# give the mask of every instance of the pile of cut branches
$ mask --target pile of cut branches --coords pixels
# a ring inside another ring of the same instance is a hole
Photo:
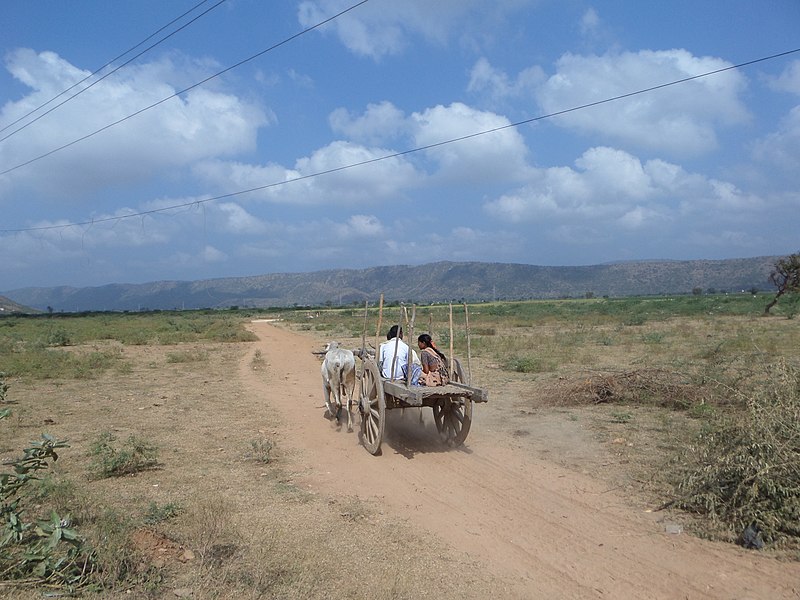
[[[704,401],[704,389],[688,381],[686,375],[662,369],[648,368],[638,370],[610,373],[594,374],[568,389],[564,391],[564,403],[579,404],[622,403],[639,404],[679,409],[685,409]]]

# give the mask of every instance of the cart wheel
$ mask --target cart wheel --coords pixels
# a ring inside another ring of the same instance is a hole
[[[468,398],[455,398],[453,399],[442,399],[433,406],[433,416],[438,430],[444,442],[452,446],[457,447],[463,444],[469,432],[472,419],[472,401]],[[453,358],[450,368],[452,380],[459,383],[466,383],[463,371],[460,363],[457,359]]]
[[[438,400],[432,407],[434,419],[438,431],[443,441],[450,446],[457,447],[463,444],[469,432],[472,418],[472,401],[467,398],[446,398]]]
[[[361,435],[362,441],[367,451],[374,455],[380,454],[380,449],[385,427],[386,406],[382,383],[377,366],[370,362],[365,362],[363,374],[361,380],[359,407],[361,414]]]

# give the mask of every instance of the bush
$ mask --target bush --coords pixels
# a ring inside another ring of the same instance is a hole
[[[6,375],[4,372],[0,372],[0,403],[4,403],[6,401],[6,397],[8,390],[8,386],[5,381]]]
[[[29,485],[38,479],[38,473],[49,468],[49,463],[58,460],[57,450],[68,446],[64,443],[44,434],[41,440],[33,443],[25,449],[23,457],[10,462],[12,472],[0,473],[0,574],[3,580],[28,584],[33,583],[72,589],[86,584],[95,567],[95,555],[71,526],[70,516],[63,518],[53,510],[46,519],[30,520],[27,509],[36,499]]]
[[[552,366],[544,363],[542,360],[536,357],[528,355],[522,356],[515,356],[508,359],[502,366],[505,370],[523,373],[539,373],[553,370]]]
[[[160,505],[155,502],[151,502],[144,517],[144,523],[148,525],[155,525],[180,515],[183,510],[179,504],[171,502],[161,505]]]
[[[274,447],[273,443],[269,439],[260,438],[258,439],[251,440],[250,445],[251,446],[250,453],[252,459],[260,463],[269,464],[272,460],[271,454]]]
[[[93,474],[99,478],[117,477],[135,473],[155,467],[158,463],[158,449],[145,440],[132,435],[120,447],[116,447],[117,438],[111,433],[103,432],[91,446],[90,453],[94,459],[90,467]]]
[[[748,394],[745,411],[737,417],[717,417],[702,433],[688,453],[691,466],[677,485],[677,504],[682,508],[710,516],[713,525],[728,537],[738,536],[749,526],[762,532],[765,542],[800,547],[800,370],[783,363],[768,367],[767,377],[758,388]]]
[[[62,347],[71,345],[71,340],[66,330],[62,328],[58,328],[53,330],[48,334],[46,342],[48,346],[58,346]]]

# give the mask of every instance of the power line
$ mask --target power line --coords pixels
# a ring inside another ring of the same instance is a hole
[[[99,73],[113,63],[142,45],[168,27],[192,12],[210,0],[202,0],[201,2],[174,19],[134,46],[108,62],[93,72],[47,101],[0,129],[0,133],[4,131],[40,110],[51,103]],[[99,78],[90,85],[80,90],[62,102],[0,139],[0,142],[4,141],[76,97],[119,70],[177,33],[224,2],[226,0],[220,0],[219,2],[182,26],[148,47],[130,59]]]
[[[109,217],[76,223],[16,229],[0,229],[0,233],[17,233],[63,229],[71,227],[84,226],[144,216],[204,204],[210,202],[234,197],[281,186],[296,182],[310,179],[427,150],[520,126],[642,94],[728,71],[775,59],[800,52],[800,48],[791,50],[676,80],[597,101],[526,119],[505,125],[433,143],[426,145],[304,175],[289,180],[271,183],[203,199],[119,216]]]
[[[15,170],[28,165],[92,137],[117,125],[183,94],[221,75],[253,60],[288,43],[293,40],[322,26],[368,2],[370,0],[361,0],[361,1],[338,13],[281,41],[206,78],[194,84],[105,126],[70,142],[24,162],[0,172],[0,176],[7,174]]]

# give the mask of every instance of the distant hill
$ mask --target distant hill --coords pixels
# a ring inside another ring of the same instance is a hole
[[[39,312],[39,311],[17,303],[4,296],[0,296],[0,316],[9,314],[20,313],[25,313],[27,314]]]
[[[766,290],[772,289],[768,277],[778,257],[719,260],[665,261],[656,260],[570,267],[554,267],[501,263],[459,262],[441,262],[417,266],[388,266],[354,270],[332,270],[307,273],[288,273],[194,281],[164,281],[140,284],[111,284],[99,287],[76,288],[72,287],[27,288],[1,292],[16,302],[44,310],[49,307],[60,312],[77,311],[179,309],[241,307],[282,307],[296,305],[345,305],[377,300],[383,292],[387,301],[403,300],[423,303],[454,300],[483,301],[487,300],[580,297],[587,295],[617,297],[628,296],[691,293],[693,289],[737,292],[754,288]]]

